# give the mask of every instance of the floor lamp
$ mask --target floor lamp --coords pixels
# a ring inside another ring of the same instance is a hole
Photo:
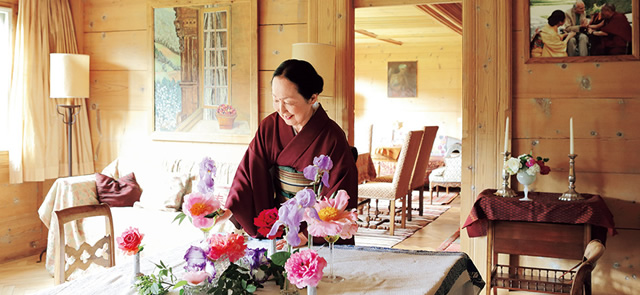
[[[56,53],[50,53],[50,97],[58,99],[62,98],[66,99],[64,104],[57,104],[57,111],[63,118],[63,123],[67,125],[68,135],[68,170],[69,176],[72,176],[72,126],[76,121],[78,112],[81,106],[73,103],[73,98],[85,98],[89,97],[89,55]]]

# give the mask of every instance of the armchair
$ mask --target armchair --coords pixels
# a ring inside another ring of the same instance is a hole
[[[457,143],[449,148],[444,158],[445,166],[433,170],[429,176],[429,188],[431,204],[433,200],[433,188],[435,188],[437,198],[439,194],[439,187],[446,187],[446,193],[449,193],[449,187],[461,187],[461,144]]]

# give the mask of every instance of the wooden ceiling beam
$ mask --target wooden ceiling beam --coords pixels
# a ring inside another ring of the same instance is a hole
[[[388,38],[382,38],[377,35],[377,34],[367,31],[368,30],[356,29],[355,32],[378,40],[390,43],[397,45],[401,45],[404,43],[403,42]]]

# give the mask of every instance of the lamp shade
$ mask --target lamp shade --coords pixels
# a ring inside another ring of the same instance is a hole
[[[75,54],[51,53],[50,56],[50,98],[85,98],[89,97],[89,55]]]
[[[335,96],[335,47],[331,45],[318,43],[296,43],[292,45],[292,58],[295,59],[304,60],[310,63],[324,80],[323,95],[332,97]]]

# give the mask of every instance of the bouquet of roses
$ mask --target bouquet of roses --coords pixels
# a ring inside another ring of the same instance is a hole
[[[524,154],[514,158],[512,157],[504,163],[504,169],[511,175],[517,174],[519,172],[525,172],[530,175],[534,176],[538,173],[545,175],[549,174],[551,168],[545,164],[550,159],[546,158],[538,157],[534,158],[531,154]]]

